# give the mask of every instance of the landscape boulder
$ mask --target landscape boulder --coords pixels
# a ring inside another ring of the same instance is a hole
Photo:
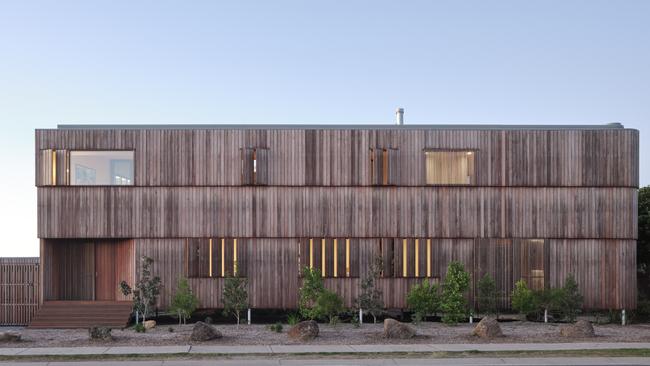
[[[494,317],[486,316],[481,319],[481,320],[475,327],[471,335],[477,336],[481,338],[490,338],[501,337],[503,336],[502,331],[498,322]]]
[[[222,336],[221,332],[219,331],[213,326],[200,321],[195,323],[190,338],[193,341],[206,341],[214,339],[221,338]]]
[[[21,340],[21,335],[19,332],[10,330],[6,331],[0,332],[0,341],[5,342],[16,342]]]
[[[594,329],[592,325],[589,321],[585,320],[578,320],[575,324],[565,325],[560,328],[560,335],[564,337],[577,338],[585,338],[594,337],[595,333]]]
[[[384,330],[383,334],[385,338],[394,339],[409,339],[414,337],[416,333],[414,329],[410,326],[406,324],[400,322],[394,319],[388,318],[384,320]]]
[[[88,329],[89,334],[89,338],[92,340],[104,340],[102,341],[112,340],[111,329],[112,328],[102,327],[92,327]]]
[[[154,328],[156,325],[156,321],[154,320],[147,320],[143,323],[145,330],[149,330]]]
[[[303,321],[298,323],[289,329],[288,333],[288,338],[292,340],[304,341],[308,341],[313,339],[317,337],[319,333],[319,328],[317,323],[313,320],[309,320],[307,321]]]

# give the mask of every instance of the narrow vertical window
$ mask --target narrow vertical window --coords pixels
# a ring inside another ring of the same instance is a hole
[[[236,277],[238,274],[238,270],[237,251],[237,239],[233,239],[233,275]]]
[[[211,239],[209,239],[209,277],[212,277],[213,275],[213,240]]]
[[[313,249],[314,251],[313,244],[313,238],[310,238],[309,241],[309,268],[312,269],[313,269],[314,265],[314,256]]]
[[[427,250],[426,248],[427,254],[427,277],[431,277],[431,239],[427,239]]]
[[[407,277],[407,262],[408,264],[407,255],[407,240],[405,239],[403,239],[402,244],[403,250],[402,257],[402,261],[403,277]]]
[[[57,167],[56,150],[52,150],[52,163],[51,161],[52,169],[52,179],[51,177],[53,184],[51,185],[56,185],[57,179]]]
[[[348,237],[345,242],[346,258],[346,277],[350,277],[350,240]]]
[[[337,239],[334,239],[333,242],[333,277],[337,277],[338,275],[338,250],[337,252],[338,246]]]
[[[419,240],[415,238],[414,245],[415,265],[415,277],[419,277],[419,247],[418,249],[419,244]]]
[[[321,267],[322,272],[322,276],[325,277],[326,275],[326,241],[327,240],[323,239],[321,241],[321,251],[322,269]]]
[[[225,239],[221,239],[221,276],[225,278]]]

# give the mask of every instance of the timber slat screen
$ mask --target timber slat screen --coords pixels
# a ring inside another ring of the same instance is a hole
[[[159,306],[168,307],[178,276],[186,276],[203,308],[221,308],[221,292],[225,278],[234,275],[248,278],[251,308],[296,308],[301,267],[310,266],[324,272],[325,286],[340,293],[347,306],[353,306],[363,276],[377,256],[384,260],[380,282],[386,307],[404,308],[409,287],[425,279],[441,283],[450,260],[461,261],[473,278],[469,298],[473,303],[479,278],[490,273],[502,294],[498,304],[508,308],[513,284],[522,277],[534,288],[561,286],[568,275],[575,275],[588,308],[607,309],[636,308],[636,264],[638,164],[639,135],[637,130],[605,126],[565,129],[548,126],[535,129],[498,128],[442,129],[427,125],[420,128],[316,128],[264,128],[66,128],[36,131],[36,180],[38,195],[38,235],[42,240],[43,271],[55,280],[44,289],[48,299],[97,297],[97,289],[110,288],[113,266],[102,271],[110,273],[80,290],[72,290],[68,272],[56,268],[67,260],[90,266],[102,259],[97,247],[66,256],[66,248],[59,243],[128,242],[131,247],[114,265],[129,269],[128,278],[135,281],[138,257],[146,255],[154,259],[153,270],[164,282]],[[113,157],[114,162],[102,169],[78,162],[79,150],[90,156]],[[108,290],[101,297],[113,296]]]
[[[39,258],[0,258],[0,325],[24,325],[29,324],[39,307]]]

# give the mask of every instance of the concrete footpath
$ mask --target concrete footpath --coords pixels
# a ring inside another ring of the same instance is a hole
[[[420,353],[476,351],[486,352],[503,351],[542,351],[577,350],[632,349],[650,349],[650,343],[639,343],[610,342],[606,343],[526,343],[460,344],[406,344],[402,345],[390,344],[364,345],[260,345],[242,346],[208,345],[156,346],[71,347],[11,348],[0,348],[0,356],[7,356],[94,355],[126,355],[137,354],[141,355],[192,354],[254,355],[285,354],[325,354],[329,353],[350,354],[358,354],[363,358],[363,354],[380,353]]]

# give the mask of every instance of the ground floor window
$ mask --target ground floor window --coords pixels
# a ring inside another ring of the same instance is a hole
[[[319,269],[323,277],[342,278],[359,277],[359,249],[358,240],[351,238],[305,238],[299,240],[298,257],[298,263],[301,270],[306,267]]]
[[[246,264],[245,247],[244,243],[236,238],[191,238],[186,240],[186,264],[187,274],[189,278],[204,277],[221,277],[246,276]]]

